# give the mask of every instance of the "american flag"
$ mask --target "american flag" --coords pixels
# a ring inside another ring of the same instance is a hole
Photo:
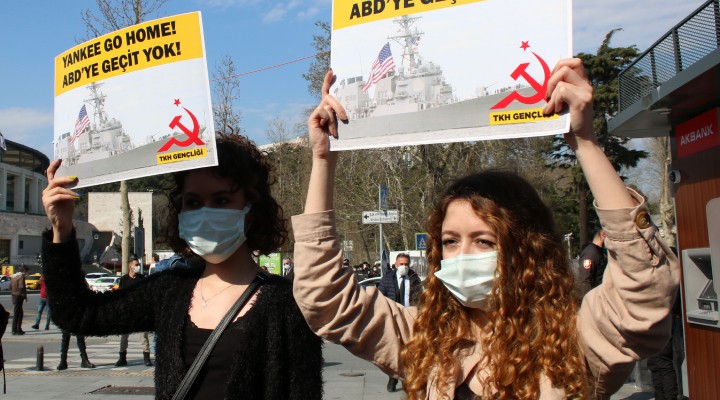
[[[70,143],[73,143],[85,130],[90,124],[89,118],[87,114],[86,107],[87,106],[83,105],[79,113],[78,118],[75,123],[75,129],[73,134],[70,139]]]
[[[363,87],[363,91],[367,92],[370,87],[381,79],[390,71],[395,67],[389,44],[387,42],[382,48],[377,58],[372,65],[371,71],[366,83]]]

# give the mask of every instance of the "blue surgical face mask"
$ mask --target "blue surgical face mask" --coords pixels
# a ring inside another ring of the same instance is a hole
[[[497,265],[497,251],[474,254],[461,254],[453,258],[441,260],[441,269],[434,274],[446,287],[457,300],[466,307],[487,310],[494,282]]]
[[[179,236],[187,242],[191,250],[210,263],[217,264],[226,260],[246,241],[245,230],[245,217],[251,208],[248,204],[243,210],[211,208],[205,207],[195,210],[179,213]]]

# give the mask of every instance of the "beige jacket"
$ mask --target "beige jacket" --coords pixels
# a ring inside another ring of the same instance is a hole
[[[657,228],[650,222],[643,197],[631,192],[639,205],[635,209],[597,210],[607,237],[606,243],[609,259],[602,284],[588,293],[584,299],[577,320],[582,349],[595,379],[599,398],[607,398],[620,388],[633,368],[635,361],[650,356],[663,348],[669,338],[671,318],[669,313],[676,293],[680,275],[676,257],[659,239]],[[338,240],[334,211],[294,216],[292,220],[295,238],[295,267],[294,296],[310,327],[323,338],[341,344],[357,356],[371,361],[387,373],[402,376],[399,354],[402,347],[412,337],[417,308],[405,308],[384,296],[374,288],[363,289],[355,280],[352,268],[342,268],[343,255]],[[466,381],[481,359],[481,347],[461,354],[461,370],[454,382],[438,383],[429,378],[428,399],[452,398],[456,387]],[[542,377],[540,399],[562,399],[564,392],[551,386],[550,381]]]

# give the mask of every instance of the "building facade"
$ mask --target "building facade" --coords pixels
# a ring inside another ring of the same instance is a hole
[[[41,233],[50,226],[42,205],[42,192],[47,185],[46,171],[49,165],[49,159],[42,152],[9,140],[5,140],[6,150],[0,150],[0,264],[17,266],[22,265],[32,266],[38,264],[38,258],[41,248]],[[79,246],[83,255],[88,253],[92,243],[92,226],[88,223],[76,220],[75,224]]]

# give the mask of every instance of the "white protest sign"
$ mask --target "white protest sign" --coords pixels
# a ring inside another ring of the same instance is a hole
[[[81,187],[200,167],[217,165],[213,118],[200,12],[172,16],[139,24],[96,38],[65,51],[55,58],[55,115],[53,140],[55,157],[63,160],[59,175],[78,176]]]
[[[556,62],[572,55],[571,0],[524,0],[402,1],[334,0],[333,5],[332,50],[331,66],[338,79],[330,91],[346,109],[350,122],[339,127],[339,140],[331,140],[331,149],[338,150],[549,135],[568,132],[570,115],[543,116],[548,79]]]

